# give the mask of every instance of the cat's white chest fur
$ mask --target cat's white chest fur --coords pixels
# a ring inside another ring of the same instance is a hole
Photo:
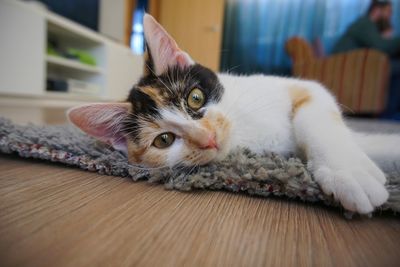
[[[291,80],[261,75],[247,77],[245,76],[232,76],[224,74],[219,74],[220,81],[225,88],[225,92],[221,101],[218,105],[219,109],[226,115],[231,122],[232,128],[230,139],[230,148],[233,149],[239,146],[250,148],[253,152],[261,153],[265,151],[270,152],[276,152],[282,154],[287,154],[294,151],[296,147],[295,143],[290,119],[291,105],[290,98],[288,95],[287,85]]]

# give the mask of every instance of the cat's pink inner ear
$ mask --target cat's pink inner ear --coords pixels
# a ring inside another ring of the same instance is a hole
[[[149,14],[145,14],[143,21],[145,38],[149,48],[153,61],[156,75],[159,75],[165,72],[169,66],[178,66],[182,68],[189,66],[194,64],[194,62],[188,54],[180,49],[175,41],[157,21]]]
[[[93,103],[72,108],[67,112],[69,120],[80,129],[90,135],[104,142],[111,144],[116,149],[126,152],[126,141],[122,131],[123,121],[129,111],[130,105],[129,103]]]

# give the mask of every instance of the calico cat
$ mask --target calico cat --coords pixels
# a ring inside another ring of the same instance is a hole
[[[347,210],[363,213],[370,213],[388,199],[388,193],[384,186],[386,179],[384,174],[367,155],[354,139],[354,135],[346,126],[342,118],[341,112],[335,100],[325,88],[316,82],[260,75],[250,76],[236,76],[225,74],[216,74],[209,69],[195,62],[188,54],[181,50],[169,34],[147,13],[144,17],[144,31],[147,42],[147,50],[143,77],[133,87],[126,102],[117,103],[99,103],[84,105],[71,109],[68,113],[69,120],[85,132],[127,154],[130,163],[147,167],[170,167],[180,165],[190,166],[201,165],[224,158],[229,152],[238,147],[247,147],[256,153],[273,152],[285,155],[291,153],[303,152],[308,162],[308,167],[325,193],[334,195]]]

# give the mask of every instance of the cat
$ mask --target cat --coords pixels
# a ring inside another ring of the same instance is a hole
[[[285,155],[302,152],[308,161],[307,165],[325,194],[332,194],[348,210],[363,214],[371,212],[388,200],[388,193],[384,186],[386,179],[384,174],[376,164],[368,157],[345,124],[340,110],[333,96],[319,83],[312,81],[260,75],[246,76],[237,76],[226,74],[217,74],[196,62],[185,52],[180,49],[175,41],[153,17],[146,13],[143,22],[147,48],[143,77],[132,88],[126,101],[118,103],[95,103],[72,108],[68,113],[69,120],[83,131],[125,153],[130,163],[150,168],[182,165],[189,166],[201,165],[223,159],[229,152],[238,147],[246,147],[257,153],[273,152]]]

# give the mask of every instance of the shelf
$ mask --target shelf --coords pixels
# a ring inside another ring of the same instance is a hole
[[[46,91],[44,95],[45,98],[54,99],[74,100],[84,101],[88,101],[95,102],[102,101],[104,100],[101,96],[97,95],[83,94],[67,92],[56,92]]]
[[[103,70],[101,68],[84,64],[77,61],[65,58],[55,56],[47,55],[46,58],[46,62],[49,64],[60,66],[66,68],[73,69],[90,73],[97,74],[103,74]]]
[[[32,107],[30,106],[51,107],[71,107],[87,103],[100,102],[108,102],[113,100],[100,97],[96,97],[76,95],[68,93],[54,92],[47,92],[41,95],[19,94],[8,94],[0,93],[0,106],[11,106],[9,107],[17,106]]]
[[[61,16],[50,11],[47,11],[45,15],[48,22],[48,29],[50,32],[54,32],[58,34],[67,36],[67,38],[77,38],[81,41],[86,41],[93,44],[101,44],[105,42],[105,38],[101,36],[97,33],[90,29],[82,26],[77,23],[67,19]]]

